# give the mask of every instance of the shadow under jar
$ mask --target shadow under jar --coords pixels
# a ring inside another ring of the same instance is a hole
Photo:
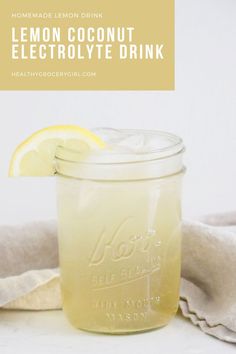
[[[184,149],[182,140],[175,135],[156,131],[134,130],[118,130],[116,139],[107,139],[108,149],[102,149],[82,157],[80,152],[59,147],[56,156],[56,164],[58,188],[59,251],[63,308],[70,322],[77,328],[90,331],[108,333],[127,333],[138,332],[165,326],[175,314],[178,307],[180,276],[181,246],[181,183],[184,170],[182,159]],[[105,129],[105,137],[115,134],[113,130]]]

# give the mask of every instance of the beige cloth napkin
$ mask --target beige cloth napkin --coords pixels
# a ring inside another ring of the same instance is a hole
[[[183,226],[182,259],[182,281],[180,295],[180,307],[184,316],[189,318],[194,324],[199,326],[204,332],[225,341],[236,343],[236,213],[226,213],[228,214],[213,215],[202,219],[201,222],[185,222]]]
[[[61,301],[59,283],[58,261],[57,238],[56,223],[53,221],[45,221],[43,222],[36,222],[21,226],[0,226],[0,307],[9,308],[40,310],[54,309],[61,308]]]
[[[236,343],[236,213],[206,217],[199,222],[185,221],[183,225],[182,282],[180,296],[180,307],[184,316],[188,318],[204,332],[226,341]],[[21,227],[11,226],[0,227],[0,307],[9,308],[40,310],[61,308],[61,301],[59,283],[56,225],[53,221],[33,223]]]

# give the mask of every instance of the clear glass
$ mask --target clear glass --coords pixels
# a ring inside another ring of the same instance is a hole
[[[58,173],[58,207],[59,229],[59,249],[63,303],[63,308],[70,322],[77,328],[91,331],[109,333],[128,333],[148,330],[166,325],[177,311],[179,295],[181,243],[181,183],[183,171],[182,160],[183,147],[181,139],[168,134],[164,138],[170,143],[163,153],[163,147],[151,152],[123,151],[112,157],[104,151],[98,158],[81,160],[81,157],[75,158],[78,153],[60,148],[56,159],[56,166]],[[134,135],[141,134],[145,136],[153,135],[160,136],[161,132],[132,131]]]

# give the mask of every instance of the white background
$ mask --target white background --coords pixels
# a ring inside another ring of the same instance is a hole
[[[183,215],[187,217],[202,214],[236,209],[235,203],[236,165],[235,159],[236,147],[236,0],[176,0],[176,90],[172,92],[28,92],[0,92],[0,109],[1,124],[0,135],[0,191],[2,208],[0,222],[13,223],[24,220],[56,217],[56,211],[54,179],[21,179],[15,180],[6,178],[9,160],[16,145],[37,129],[54,124],[78,124],[85,127],[108,126],[118,128],[141,128],[167,130],[183,137],[187,150],[185,157],[187,172],[184,182],[183,205]]]

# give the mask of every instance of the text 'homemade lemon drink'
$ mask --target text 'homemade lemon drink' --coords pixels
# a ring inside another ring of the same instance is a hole
[[[58,175],[59,250],[63,301],[63,308],[72,324],[78,328],[97,332],[120,333],[143,331],[165,325],[176,312],[178,305],[180,274],[181,218],[180,194],[183,170],[182,159],[183,147],[181,139],[171,134],[152,131],[100,129],[96,131],[106,143],[106,148],[83,154],[75,150],[58,147],[56,157],[56,168]]]

